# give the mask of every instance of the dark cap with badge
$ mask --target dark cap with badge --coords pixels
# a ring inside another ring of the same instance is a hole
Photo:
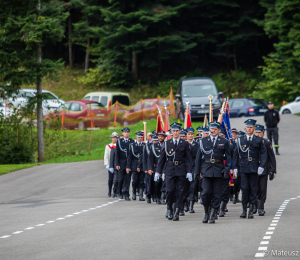
[[[153,135],[151,136],[153,141],[158,141],[158,136],[157,135]]]
[[[200,126],[195,130],[199,131],[203,131],[203,126]]]
[[[220,129],[221,127],[220,123],[218,122],[213,122],[209,123],[209,128],[214,129]]]
[[[203,127],[203,133],[207,133],[205,134],[209,133],[209,127],[205,127],[204,129]]]
[[[186,136],[187,134],[188,133],[184,130],[181,130],[180,134],[178,135],[181,136]]]
[[[219,135],[220,136],[225,136],[225,129],[221,129],[221,131]]]
[[[249,119],[244,122],[247,128],[248,127],[255,127],[257,120],[251,119]]]
[[[231,131],[237,133],[238,132],[236,128],[232,128]]]
[[[273,102],[271,101],[269,101],[268,104],[273,104]]]
[[[258,125],[260,124],[256,125],[255,132],[264,132],[265,130],[264,126],[262,125]]]
[[[124,132],[125,131],[130,132],[130,129],[127,127],[124,128],[120,131]]]
[[[162,130],[158,132],[157,135],[166,135],[165,131]]]
[[[171,126],[171,130],[181,130],[182,123],[181,125],[181,123],[177,123],[175,122],[170,125]]]
[[[241,137],[245,135],[245,132],[241,131],[238,132],[238,137]]]
[[[141,132],[136,132],[136,136],[139,137],[143,137],[143,133]]]
[[[202,137],[202,134],[198,134],[194,137],[197,139]]]
[[[195,131],[193,127],[188,127],[186,130],[187,133],[194,133],[194,131]]]

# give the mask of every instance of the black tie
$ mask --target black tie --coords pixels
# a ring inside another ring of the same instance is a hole
[[[177,140],[175,140],[175,149],[177,146]]]
[[[213,138],[213,147],[215,144],[215,138]]]

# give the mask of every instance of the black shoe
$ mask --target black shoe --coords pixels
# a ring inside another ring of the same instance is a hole
[[[259,216],[264,216],[265,212],[264,209],[264,203],[261,199],[259,202],[258,211]]]
[[[123,195],[120,195],[119,199],[120,197],[120,199],[124,199]]]
[[[256,214],[257,212],[257,206],[258,208],[257,203],[257,199],[253,205],[253,214]]]
[[[112,193],[112,198],[115,198],[116,196],[116,194],[114,193]]]
[[[133,192],[132,195],[132,199],[135,200],[136,200],[136,192]]]
[[[238,195],[236,192],[233,197],[233,201],[232,199],[233,204],[236,204],[238,199]]]
[[[246,204],[242,204],[243,208],[242,215],[241,213],[240,218],[246,218],[247,216],[247,204],[245,203]]]
[[[125,199],[126,201],[130,201],[131,200],[128,195],[127,197],[126,195]]]
[[[209,216],[209,212],[208,207],[204,207],[205,211],[205,213],[204,217],[202,221],[202,223],[208,223]]]
[[[250,204],[250,205],[248,213],[248,219],[254,218],[253,213],[253,208],[254,204]]]
[[[279,148],[280,147],[275,147],[276,155],[280,155],[278,150]]]
[[[195,213],[194,208],[193,210],[194,201],[190,201],[189,206],[189,213]]]
[[[151,197],[150,199],[147,195],[146,199],[147,203],[151,203]]]
[[[173,218],[173,211],[172,206],[171,208],[168,204],[167,207],[167,211],[168,217],[167,215],[168,220],[172,220]]]
[[[184,200],[184,211],[187,212],[188,212],[188,199]]]
[[[178,221],[179,219],[179,208],[176,208],[175,211],[173,218],[173,221]]]
[[[160,204],[165,205],[166,203],[164,199],[165,194],[163,191],[161,194]]]
[[[108,197],[111,197],[111,191],[108,192]]]
[[[226,205],[224,201],[221,201],[220,208],[219,217],[225,217],[225,209]]]
[[[213,224],[211,223],[215,223],[215,217],[217,210],[218,209],[212,208],[211,209],[210,215],[208,223]]]
[[[145,201],[145,199],[143,197],[143,189],[140,189],[139,192],[139,201]]]
[[[184,216],[185,214],[184,209],[182,208],[180,209],[179,210],[179,216]],[[176,211],[176,210],[175,209],[175,211]]]
[[[225,210],[223,211],[228,212],[227,205],[227,204],[226,202],[225,209]]]

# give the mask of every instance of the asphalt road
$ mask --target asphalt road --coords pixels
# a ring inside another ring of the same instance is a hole
[[[267,201],[265,206],[266,216],[260,217],[256,214],[254,219],[240,219],[241,204],[228,204],[229,211],[224,218],[218,219],[214,225],[202,224],[203,208],[199,203],[195,206],[195,214],[188,213],[177,222],[168,221],[165,217],[166,206],[136,201],[121,201],[107,197],[107,172],[103,166],[103,160],[77,163],[44,165],[0,176],[0,259],[114,259],[251,259],[262,259],[263,251],[268,250],[269,255],[265,259],[291,259],[278,255],[300,250],[299,239],[300,181],[299,168],[300,140],[299,136],[300,118],[292,115],[283,115],[280,125],[280,156],[277,156],[278,173],[276,179],[269,183]],[[231,119],[232,126],[243,130],[243,119]],[[261,124],[263,118],[257,118]]]

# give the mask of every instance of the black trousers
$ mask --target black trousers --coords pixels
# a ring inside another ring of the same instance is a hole
[[[256,200],[258,188],[258,175],[255,171],[255,173],[241,173],[241,179],[242,199],[242,203],[245,204],[249,202],[250,204],[254,204]]]
[[[135,192],[136,192],[137,188],[142,189],[146,188],[145,187],[145,181],[144,183],[145,176],[145,172],[143,171],[138,172],[136,171],[132,171],[132,191]]]
[[[234,178],[234,187],[233,185],[232,190],[234,194],[240,192],[241,188],[241,177],[239,173],[238,176],[235,180]]]
[[[148,187],[148,184],[150,176],[147,172],[147,174],[145,174],[144,180],[145,186]],[[146,187],[145,196],[146,195],[148,195],[148,192]]]
[[[262,175],[258,176],[258,199],[263,201],[264,202],[266,201],[267,195],[267,186],[268,178],[268,174],[264,174],[266,175]]]
[[[204,207],[208,207],[211,206],[211,208],[215,208],[215,209],[219,208],[220,204],[220,199],[221,195],[223,178],[221,177],[203,177],[202,180],[202,200]]]
[[[131,172],[128,174],[127,174],[125,169],[123,170],[119,170],[118,173],[118,194],[120,195],[129,196],[129,191],[131,179]]]
[[[113,191],[116,195],[117,192],[118,184],[118,172],[115,168],[114,172],[113,181]]]
[[[150,176],[148,176],[148,180],[146,184],[146,194],[148,198],[152,198],[150,197],[154,198],[152,199],[156,198],[156,182],[154,182],[154,177],[155,173],[152,173],[152,175],[147,174]]]
[[[189,181],[189,192],[188,199],[191,201],[195,201],[198,196],[198,181],[199,183],[197,176],[196,177],[193,173],[193,179],[190,183]]]
[[[279,136],[278,131],[278,127],[272,128],[268,128],[267,126],[267,136],[271,143],[272,143],[273,138],[274,140],[274,146],[275,148],[280,146],[278,144]]]
[[[166,202],[168,206],[172,207],[174,201],[175,195],[176,197],[175,208],[182,208],[183,204],[184,196],[184,189],[186,176],[170,176],[166,175]]]
[[[229,200],[229,195],[230,191],[229,180],[231,179],[224,179],[223,177],[221,192],[220,202],[222,201],[226,203],[227,204]]]

